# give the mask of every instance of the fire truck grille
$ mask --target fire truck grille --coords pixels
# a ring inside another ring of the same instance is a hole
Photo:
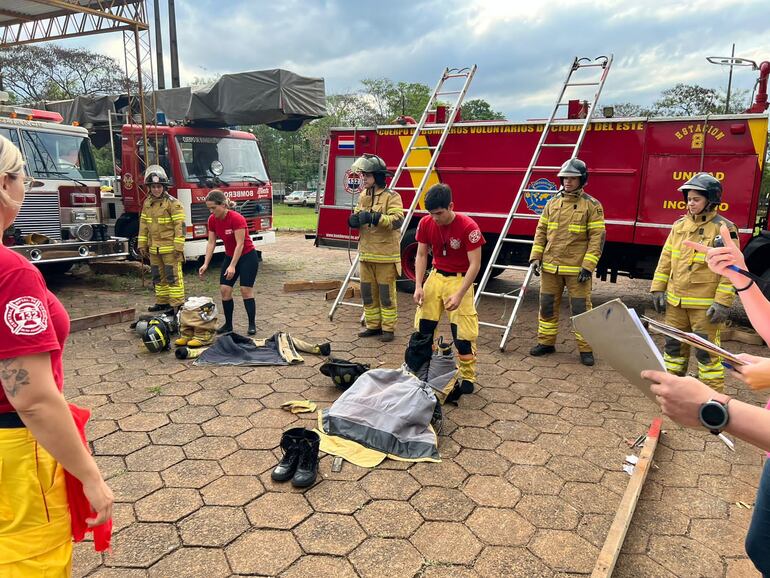
[[[249,200],[237,202],[235,210],[243,215],[247,220],[262,217],[269,217],[272,213],[272,201],[269,199],[261,199],[259,200]],[[192,204],[191,211],[192,223],[197,224],[206,223],[210,215],[209,211],[205,204]]]
[[[36,233],[45,235],[52,240],[61,241],[61,221],[59,199],[59,195],[55,193],[34,193],[28,192],[12,227],[20,230],[23,236]]]

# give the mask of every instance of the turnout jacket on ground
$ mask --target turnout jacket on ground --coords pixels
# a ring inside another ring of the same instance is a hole
[[[154,253],[171,253],[175,251],[183,252],[184,248],[185,236],[184,210],[180,202],[165,192],[161,197],[156,198],[149,194],[144,203],[140,217],[138,240],[138,248],[147,249]]]
[[[543,271],[563,275],[577,275],[582,268],[593,271],[597,265],[603,249],[605,237],[605,228],[603,208],[600,202],[586,193],[580,188],[573,194],[568,194],[562,190],[547,202],[538,222],[530,260],[541,259]]]
[[[358,203],[354,210],[354,214],[364,211],[381,213],[381,218],[376,226],[368,224],[361,225],[359,232],[359,252],[361,261],[379,263],[400,263],[400,228],[404,219],[404,214],[402,200],[399,194],[386,188],[377,193],[371,194],[371,189],[364,191],[359,197]]]
[[[663,291],[667,292],[667,302],[671,305],[692,309],[706,309],[716,302],[727,307],[732,305],[735,295],[734,288],[729,280],[712,272],[705,261],[705,254],[685,246],[683,242],[689,240],[713,247],[714,238],[719,235],[720,225],[725,224],[731,232],[737,236],[737,230],[734,224],[714,211],[694,216],[687,214],[674,223],[662,251],[651,285],[651,292]]]

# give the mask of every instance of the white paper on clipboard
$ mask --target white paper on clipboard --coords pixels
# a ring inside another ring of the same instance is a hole
[[[652,339],[635,312],[628,309],[620,299],[614,299],[584,313],[571,317],[575,328],[591,346],[596,355],[607,362],[630,382],[638,388],[651,400],[655,402],[655,396],[650,389],[651,382],[642,378],[640,374],[645,370],[666,371],[662,356]]]

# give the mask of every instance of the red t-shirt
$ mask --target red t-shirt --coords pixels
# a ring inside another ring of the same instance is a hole
[[[485,244],[485,240],[476,222],[468,216],[455,212],[455,217],[449,225],[440,226],[435,223],[430,215],[424,216],[420,221],[417,228],[416,238],[418,242],[428,244],[432,249],[434,267],[443,271],[466,273],[469,267],[468,253]]]
[[[63,390],[63,378],[62,357],[63,347],[69,333],[70,321],[66,311],[60,302],[47,288],[41,273],[25,259],[5,247],[0,246],[0,359],[6,359],[46,352],[50,352],[52,370],[55,382],[59,390]],[[15,411],[6,396],[4,389],[0,389],[0,414]]]
[[[237,244],[234,233],[238,229],[245,229],[245,238],[242,256],[254,250],[254,245],[248,233],[248,228],[246,220],[241,214],[233,210],[229,210],[223,219],[217,219],[212,213],[208,220],[208,225],[209,231],[214,231],[219,238],[223,240],[226,255],[233,256]]]

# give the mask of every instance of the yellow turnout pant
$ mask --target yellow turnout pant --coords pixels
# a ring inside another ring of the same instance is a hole
[[[365,324],[368,329],[381,329],[387,332],[394,332],[397,319],[397,306],[396,287],[397,269],[395,263],[384,263],[360,262],[359,266],[360,272],[361,293],[363,303]]]
[[[711,323],[706,314],[706,309],[688,309],[667,304],[665,318],[667,324],[684,331],[692,332],[718,345],[720,344],[720,331],[721,325]],[[698,365],[698,378],[713,389],[719,392],[724,392],[724,367],[719,356],[713,356],[703,350],[695,349],[695,355]],[[666,337],[664,348],[664,361],[668,372],[674,374],[682,376],[686,373],[689,362],[690,346],[672,338]]]

